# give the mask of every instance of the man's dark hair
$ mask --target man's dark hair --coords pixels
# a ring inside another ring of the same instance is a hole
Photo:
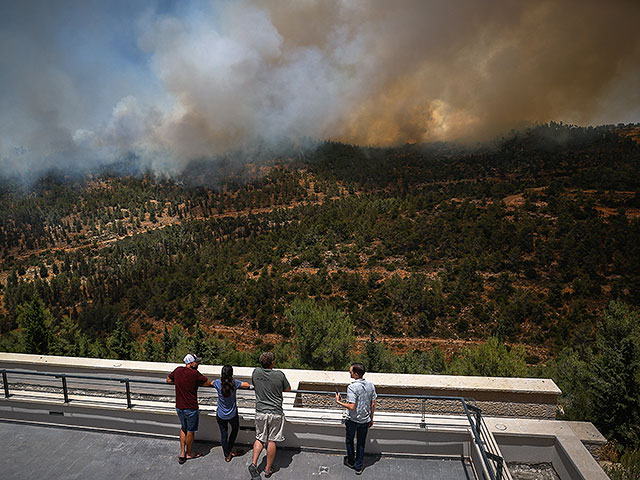
[[[273,353],[271,352],[263,352],[259,358],[259,362],[263,368],[267,369],[271,367],[274,362],[275,358]]]
[[[353,373],[357,374],[359,378],[363,377],[365,373],[365,369],[363,364],[359,363],[353,363],[351,366],[353,370]]]

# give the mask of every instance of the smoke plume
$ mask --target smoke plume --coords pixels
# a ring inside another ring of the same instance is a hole
[[[306,138],[335,140],[364,145],[387,145],[438,140],[482,140],[524,124],[554,120],[578,124],[640,122],[640,37],[637,25],[640,3],[632,1],[571,0],[530,2],[499,0],[473,1],[300,0],[276,2],[248,1],[157,4],[151,9],[114,2],[107,13],[99,2],[30,3],[3,7],[11,20],[0,23],[0,82],[0,162],[4,170],[98,163],[132,152],[145,158],[159,171],[179,171],[187,161],[245,148]],[[124,39],[120,45],[113,38],[119,33]]]

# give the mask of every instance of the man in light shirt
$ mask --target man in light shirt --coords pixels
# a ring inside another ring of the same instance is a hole
[[[354,381],[348,386],[346,402],[341,402],[339,393],[336,393],[336,403],[348,409],[348,417],[345,422],[346,432],[346,447],[347,455],[344,462],[348,467],[353,468],[358,475],[362,473],[364,453],[368,430],[373,424],[373,417],[375,409],[375,400],[377,396],[374,385],[363,378],[365,371],[364,366],[360,363],[352,363],[349,372]],[[354,452],[354,436],[358,441]]]

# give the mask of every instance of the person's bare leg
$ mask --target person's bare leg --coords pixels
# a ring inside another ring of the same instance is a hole
[[[261,478],[260,474],[257,469],[257,462],[260,455],[263,449],[263,445],[261,441],[256,438],[254,442],[253,449],[252,463],[247,467],[251,475],[252,480],[259,479]]]
[[[192,458],[192,447],[194,440],[194,432],[187,432],[186,437],[186,457],[188,458]]]
[[[275,442],[273,441],[268,441],[267,448],[267,461],[265,469],[266,473],[272,470],[273,463],[276,455],[276,451],[277,447]]]
[[[252,463],[257,466],[257,462],[260,455],[263,449],[263,444],[260,440],[256,439],[254,443],[253,450],[253,456]]]
[[[181,428],[180,430],[180,452],[179,457],[183,457],[185,456],[186,438],[186,434]]]

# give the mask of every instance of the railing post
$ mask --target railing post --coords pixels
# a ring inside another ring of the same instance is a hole
[[[482,418],[481,413],[481,409],[477,407],[472,405],[468,405],[468,407],[473,413],[473,420],[475,420],[475,425],[474,425],[479,435],[481,431]]]
[[[487,451],[486,455],[488,459],[496,463],[496,467],[493,469],[495,472],[495,476],[496,480],[501,480],[503,472],[504,464],[504,459],[500,456],[499,456]]]
[[[126,390],[127,404],[127,408],[130,409],[132,408],[131,396],[130,385],[129,379],[126,379],[125,381],[124,379]]]
[[[502,478],[503,464],[503,460],[501,457],[497,462],[496,475],[497,480],[501,480]]]
[[[422,428],[426,428],[426,424],[425,405],[426,399],[423,398],[422,401],[422,405],[421,422],[420,427]]]
[[[6,371],[3,371],[2,374],[4,390],[5,398],[9,398],[10,396],[8,382],[7,374]]]
[[[62,384],[63,391],[64,403],[69,403],[68,392],[66,375],[62,374],[61,376]]]

